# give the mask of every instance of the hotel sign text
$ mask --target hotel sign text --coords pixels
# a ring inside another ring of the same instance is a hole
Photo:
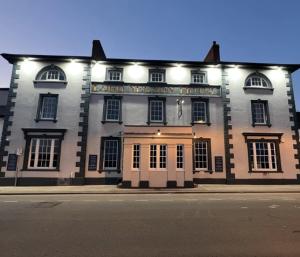
[[[199,86],[195,87],[191,86],[164,86],[166,87],[157,86],[132,85],[128,84],[124,85],[116,85],[98,84],[94,84],[93,83],[91,93],[108,94],[118,94],[137,95],[141,94],[142,95],[158,95],[181,96],[200,96],[221,97],[221,86]]]

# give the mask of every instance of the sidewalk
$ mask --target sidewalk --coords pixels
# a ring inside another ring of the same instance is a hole
[[[172,189],[168,188],[162,189],[123,189],[119,188],[115,185],[86,185],[82,186],[55,186],[47,187],[49,186],[37,187],[0,187],[0,195],[22,195],[45,194],[166,194],[199,193],[300,193],[300,185],[200,185],[196,188],[184,188]]]

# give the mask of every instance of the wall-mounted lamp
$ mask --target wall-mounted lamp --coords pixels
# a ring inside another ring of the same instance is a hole
[[[193,138],[196,138],[196,135],[194,131],[193,134]]]
[[[161,134],[160,130],[157,130],[157,136],[160,136]]]

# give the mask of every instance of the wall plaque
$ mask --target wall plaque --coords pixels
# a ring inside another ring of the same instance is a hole
[[[92,171],[96,171],[97,169],[97,155],[89,155],[88,168],[88,170]]]
[[[8,157],[7,167],[7,171],[16,171],[17,167],[17,161],[18,157],[17,154],[9,154]]]
[[[215,172],[223,172],[223,157],[221,156],[215,156]]]

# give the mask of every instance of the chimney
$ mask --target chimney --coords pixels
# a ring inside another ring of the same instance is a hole
[[[106,58],[106,56],[101,44],[102,43],[98,40],[93,40],[92,55],[92,59],[98,61],[107,59]]]
[[[216,43],[216,41],[213,41],[213,44],[209,51],[204,59],[204,62],[211,62],[216,63],[220,62],[220,49],[219,51],[220,47],[219,44]]]

